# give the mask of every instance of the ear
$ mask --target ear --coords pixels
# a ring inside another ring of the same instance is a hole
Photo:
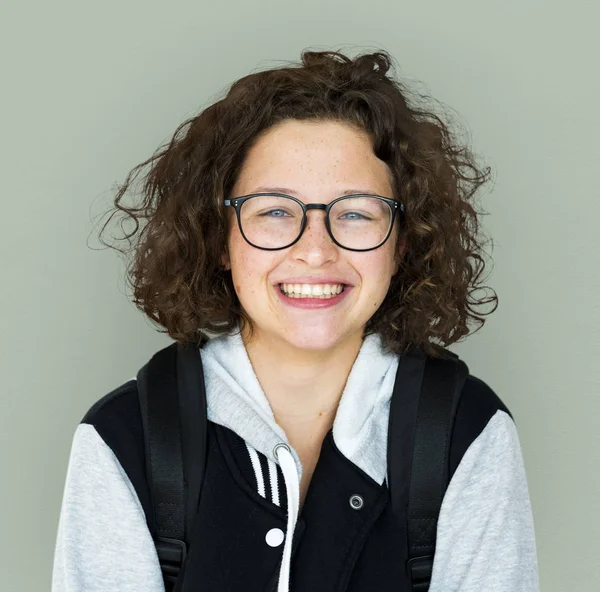
[[[220,260],[222,267],[226,270],[230,270],[231,268],[231,264],[228,251],[226,249],[222,254]]]
[[[400,263],[404,256],[405,248],[406,250],[407,235],[403,235],[401,239],[395,254],[394,267],[392,277],[396,275],[399,271]]]

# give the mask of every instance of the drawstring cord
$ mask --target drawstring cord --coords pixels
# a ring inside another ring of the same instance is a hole
[[[288,504],[287,528],[278,584],[277,592],[289,592],[289,585],[291,560],[292,542],[299,511],[299,482],[296,464],[290,450],[289,446],[284,443],[280,443],[275,446],[273,451],[275,458],[279,461],[284,477],[286,489]]]

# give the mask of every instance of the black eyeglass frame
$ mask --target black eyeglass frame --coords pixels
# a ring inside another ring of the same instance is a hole
[[[235,210],[239,229],[245,241],[253,247],[263,250],[272,251],[285,249],[290,247],[299,241],[305,229],[307,220],[307,212],[312,209],[325,211],[325,226],[332,241],[342,249],[358,252],[370,251],[381,247],[388,239],[391,234],[398,212],[405,213],[405,207],[403,203],[397,200],[373,194],[355,194],[345,195],[335,199],[328,204],[318,203],[305,204],[297,198],[282,193],[264,192],[260,192],[223,200],[224,205],[233,207]],[[300,205],[303,211],[303,217],[299,233],[296,239],[285,246],[272,248],[258,246],[251,242],[244,233],[243,227],[240,216],[241,207],[245,201],[251,198],[260,196],[272,196],[288,198]],[[337,202],[354,197],[367,197],[376,198],[387,203],[391,210],[392,217],[387,235],[377,246],[366,249],[354,249],[346,247],[338,242],[333,235],[330,226],[329,213],[332,208]]]

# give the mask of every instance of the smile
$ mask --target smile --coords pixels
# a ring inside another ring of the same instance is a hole
[[[279,284],[280,291],[287,296],[291,298],[304,298],[331,299],[344,291],[345,285],[343,284]]]

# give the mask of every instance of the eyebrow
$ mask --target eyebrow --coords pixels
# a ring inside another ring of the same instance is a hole
[[[270,187],[262,186],[253,190],[252,193],[282,193],[297,197],[298,197],[298,193],[292,189],[284,187]],[[337,195],[342,196],[354,194],[359,194],[380,195],[379,193],[368,189],[360,188],[350,188],[345,190],[341,193]]]

